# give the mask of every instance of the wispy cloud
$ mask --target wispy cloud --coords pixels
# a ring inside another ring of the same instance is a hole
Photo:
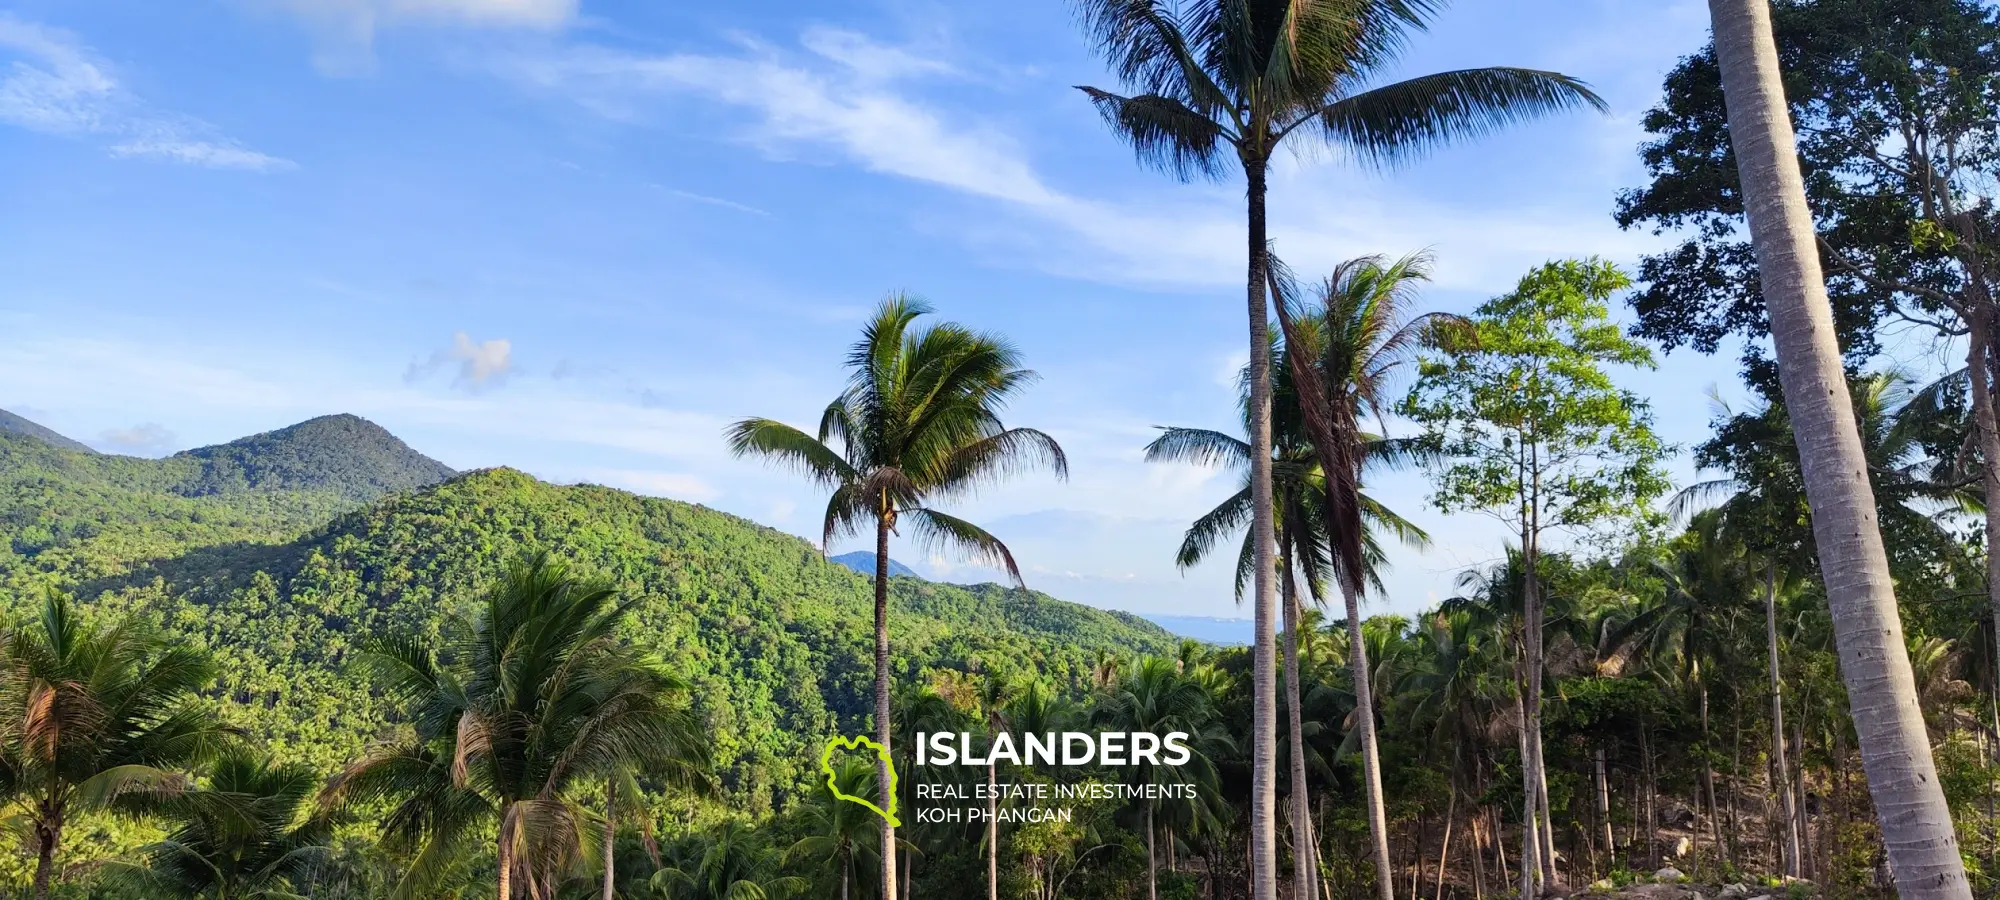
[[[476,342],[466,332],[455,332],[452,345],[432,354],[428,359],[410,364],[405,374],[405,381],[413,383],[441,370],[455,370],[452,386],[474,393],[500,385],[514,369],[511,341],[503,338]]]
[[[119,452],[133,453],[149,455],[172,450],[177,437],[175,433],[157,422],[145,422],[131,427],[108,429],[100,434],[100,444]]]
[[[746,204],[726,199],[678,189],[661,187],[661,189],[671,196],[684,200],[733,210],[749,214],[766,217],[771,215],[768,211]]]
[[[847,163],[875,173],[926,183],[996,205],[1003,214],[957,225],[964,238],[1061,275],[1144,286],[1209,289],[1241,280],[1241,191],[1219,187],[1166,189],[1145,200],[1113,201],[1059,186],[1036,166],[1024,144],[991,122],[925,100],[915,76],[951,75],[952,66],[850,31],[817,27],[789,48],[739,36],[736,53],[646,55],[592,44],[576,44],[504,66],[504,73],[527,86],[572,100],[613,119],[643,122],[664,97],[694,97],[739,110],[748,118],[735,136],[772,159]],[[1647,236],[1618,233],[1598,213],[1585,220],[1568,208],[1469,209],[1457,203],[1419,200],[1337,167],[1306,167],[1286,158],[1274,172],[1274,188],[1290,198],[1272,223],[1272,233],[1293,263],[1315,269],[1349,256],[1383,249],[1437,247],[1443,260],[1436,281],[1446,287],[1488,290],[1549,254],[1546,248],[1627,258],[1653,242]]]
[[[264,172],[295,167],[292,162],[244,147],[197,118],[155,110],[123,87],[109,64],[99,59],[71,34],[0,13],[0,55],[13,56],[0,80],[0,121],[38,132],[106,143],[114,156],[152,158],[206,167]]]

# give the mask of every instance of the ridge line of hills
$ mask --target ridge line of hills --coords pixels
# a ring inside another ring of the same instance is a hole
[[[783,808],[811,783],[813,742],[862,725],[872,705],[872,588],[868,578],[828,559],[805,539],[706,507],[591,485],[554,485],[505,467],[456,473],[359,416],[326,416],[239,440],[153,459],[98,453],[52,440],[11,415],[0,429],[0,614],[17,618],[33,610],[45,585],[69,589],[97,614],[133,614],[217,656],[224,674],[215,695],[222,715],[288,756],[331,772],[395,726],[394,707],[347,667],[348,659],[372,636],[405,631],[434,635],[469,606],[507,561],[532,548],[550,547],[586,571],[611,579],[637,606],[627,636],[663,655],[692,683],[731,806],[751,812]],[[994,585],[952,585],[895,577],[890,587],[899,681],[916,682],[928,671],[1037,670],[1058,688],[1087,686],[1096,654],[1169,653],[1178,639],[1142,618]]]

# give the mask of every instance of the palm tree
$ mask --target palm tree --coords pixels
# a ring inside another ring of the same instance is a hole
[[[1389,164],[1453,139],[1477,136],[1519,119],[1583,105],[1605,108],[1603,102],[1576,79],[1553,73],[1511,68],[1461,69],[1368,88],[1392,64],[1410,32],[1423,29],[1436,6],[1431,0],[1256,0],[1184,3],[1173,0],[1074,0],[1086,31],[1131,96],[1080,85],[1114,131],[1134,146],[1140,161],[1180,178],[1220,177],[1235,159],[1247,180],[1247,308],[1250,339],[1253,575],[1258,640],[1253,655],[1253,783],[1251,795],[1252,900],[1275,897],[1275,649],[1270,636],[1275,612],[1270,429],[1266,200],[1268,167],[1283,141],[1302,128],[1373,163]],[[1392,887],[1384,872],[1379,888],[1388,899]],[[1295,879],[1311,881],[1301,867]]]
[[[440,650],[410,636],[378,640],[361,659],[383,688],[406,704],[412,733],[380,745],[330,781],[322,800],[332,805],[389,798],[394,804],[381,824],[386,842],[418,850],[394,896],[424,896],[431,882],[485,825],[497,827],[498,900],[512,900],[519,889],[538,899],[547,896],[583,854],[591,816],[580,790],[626,769],[644,772],[705,772],[708,738],[687,705],[687,686],[656,658],[621,643],[614,634],[632,609],[608,584],[572,575],[567,566],[543,552],[516,561],[486,593],[472,622],[461,622]]]
[[[1194,783],[1201,786],[1200,794],[1212,793],[1218,785],[1210,751],[1227,744],[1227,738],[1221,734],[1211,696],[1203,684],[1190,673],[1184,673],[1172,658],[1144,657],[1101,702],[1097,715],[1106,726],[1123,732],[1163,735],[1173,732],[1186,732],[1192,757],[1183,767],[1164,766],[1155,761],[1126,766],[1126,777],[1139,784]],[[1143,800],[1147,855],[1147,899],[1157,900],[1157,830],[1155,823],[1158,800]]]
[[[920,733],[957,732],[965,725],[966,714],[932,684],[916,684],[898,692],[892,716],[896,727],[897,746],[901,747],[897,788],[901,793],[901,808],[910,809],[917,807],[916,796],[920,784],[937,784],[941,774],[957,775],[954,767],[917,766],[913,761]],[[918,842],[927,835],[939,830],[934,824],[912,823],[910,836],[898,838],[901,857],[899,873],[903,883],[903,898],[914,897],[914,870]],[[870,817],[862,823],[874,829],[879,820]],[[866,790],[876,791],[875,781],[872,777],[867,783]],[[842,790],[854,796],[866,796],[862,792]]]
[[[752,418],[735,423],[726,435],[733,454],[760,456],[799,470],[831,492],[824,520],[823,545],[872,524],[875,538],[875,739],[889,750],[892,736],[887,594],[889,537],[902,524],[909,524],[918,542],[961,550],[977,560],[1003,567],[1018,586],[1023,580],[1009,550],[998,539],[978,526],[930,507],[931,502],[965,496],[981,486],[1035,465],[1045,465],[1067,478],[1067,460],[1055,440],[1039,430],[1003,426],[998,410],[1036,375],[1020,366],[1020,352],[1007,340],[949,323],[914,330],[914,320],[933,311],[923,300],[898,293],[884,300],[848,354],[849,387],[824,410],[816,437],[772,419]],[[884,819],[881,828],[883,898],[895,896],[895,829]],[[879,778],[883,791],[891,789],[885,761]]]
[[[1362,471],[1372,447],[1383,446],[1361,429],[1365,418],[1382,419],[1392,381],[1420,344],[1436,342],[1448,332],[1463,331],[1463,320],[1438,314],[1410,317],[1414,285],[1429,279],[1429,257],[1418,253],[1387,264],[1379,256],[1350,260],[1317,286],[1311,305],[1293,310],[1298,291],[1277,263],[1272,270],[1278,316],[1286,337],[1285,363],[1295,383],[1303,429],[1325,471],[1325,502],[1321,505],[1332,573],[1345,599],[1372,847],[1378,880],[1388,880],[1391,870],[1372,690],[1360,606],[1373,563],[1365,521],[1369,517],[1368,500],[1360,491]]]
[[[763,844],[756,828],[740,820],[730,820],[709,836],[697,859],[689,866],[666,866],[653,874],[651,884],[656,891],[673,900],[777,900],[800,895],[811,886],[806,879],[795,876],[779,876],[774,873],[780,858]],[[842,803],[838,805],[860,808],[854,804]]]
[[[323,814],[310,815],[310,805],[321,779],[310,767],[297,763],[279,763],[266,755],[239,748],[226,749],[212,765],[203,789],[187,792],[166,802],[160,811],[173,825],[168,837],[145,848],[145,865],[115,867],[113,878],[132,882],[149,897],[227,900],[296,897],[311,889],[312,880],[329,858],[333,822]]]
[[[1016,696],[1016,686],[1005,676],[989,671],[979,685],[979,702],[990,741],[1011,727],[1009,706]],[[989,758],[987,766],[987,876],[989,900],[998,900],[998,849],[999,833],[997,817],[997,761]]]
[[[1792,415],[1819,558],[1864,767],[1899,895],[1906,900],[1971,897],[1950,813],[1938,779],[1917,696],[1863,450],[1849,398],[1788,110],[1767,0],[1710,0],[1714,39],[1724,90],[1730,137],[1787,406]]]
[[[1781,596],[1802,586],[1798,575],[1809,568],[1808,504],[1792,414],[1784,403],[1763,403],[1741,415],[1717,401],[1718,436],[1701,450],[1703,461],[1731,468],[1730,476],[1695,483],[1676,495],[1671,508],[1681,515],[1704,503],[1716,503],[1715,509],[1692,517],[1694,529],[1719,529],[1727,534],[1714,537],[1742,544],[1763,592],[1774,787],[1786,824],[1781,845],[1783,874],[1799,875],[1801,841],[1795,799],[1788,776],[1778,614]],[[1977,503],[1961,481],[1935,478],[1923,446],[1938,413],[1933,399],[1943,382],[1917,392],[1906,374],[1892,370],[1851,379],[1847,389],[1880,522],[1892,528],[1905,546],[1925,548],[1971,575],[1975,570],[1956,537],[1933,513],[1940,507],[1970,508]]]
[[[4,647],[4,719],[0,719],[0,794],[16,799],[37,856],[31,897],[47,900],[66,824],[78,813],[118,806],[129,808],[179,792],[189,784],[185,773],[218,753],[231,734],[195,696],[214,681],[218,671],[207,654],[173,643],[129,620],[94,628],[80,621],[67,594],[48,592],[38,621],[7,636]]]
[[[821,859],[834,865],[839,872],[840,900],[849,900],[852,880],[858,862],[872,852],[868,845],[877,827],[878,817],[861,805],[836,799],[831,792],[821,790],[814,804],[808,807],[807,818],[809,834],[794,844],[787,852],[787,857],[808,857]],[[875,768],[863,760],[851,757],[843,759],[833,776],[834,789],[847,796],[864,796],[877,789]]]

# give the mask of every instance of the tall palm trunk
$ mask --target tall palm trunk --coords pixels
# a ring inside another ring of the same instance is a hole
[[[497,841],[496,853],[498,872],[498,900],[513,900],[512,871],[514,864],[509,823],[503,822],[500,835]]]
[[[1800,876],[1800,849],[1795,802],[1788,767],[1782,700],[1783,694],[1777,628],[1775,567],[1767,564],[1766,581],[1767,644],[1771,718],[1773,783],[1785,825],[1780,847],[1782,874],[1794,877]]]
[[[1302,729],[1302,691],[1299,653],[1298,626],[1303,617],[1292,571],[1288,566],[1281,582],[1284,606],[1284,625],[1286,636],[1284,644],[1291,788],[1290,814],[1294,845],[1294,897],[1300,900],[1317,900],[1317,884],[1315,879],[1317,847],[1311,835],[1310,810]]]
[[[616,822],[616,779],[607,781],[605,801],[605,821],[602,847],[604,866],[601,900],[613,900],[615,891],[615,844]]]
[[[1377,896],[1382,900],[1393,900],[1395,888],[1387,835],[1387,822],[1382,789],[1372,688],[1372,674],[1363,632],[1358,593],[1350,587],[1343,587],[1352,672],[1356,702],[1355,716],[1360,735],[1368,818],[1377,879]]]
[[[1800,455],[1816,543],[1866,777],[1901,900],[1967,900],[1971,895],[1920,711],[1863,452],[1841,362],[1783,88],[1767,0],[1709,0],[1733,146],[1786,401]]]
[[[998,900],[997,875],[997,843],[998,839],[997,816],[997,762],[988,760],[988,807],[987,852],[988,896],[989,900]]]
[[[62,831],[60,813],[53,815],[45,814],[33,827],[36,840],[37,860],[32,884],[33,900],[48,900]]]
[[[1146,816],[1147,876],[1148,900],[1157,900],[1157,869],[1155,841],[1156,840],[1155,813],[1153,806],[1148,804]]]
[[[893,780],[888,758],[891,746],[890,667],[889,658],[888,609],[889,538],[894,512],[885,504],[878,510],[874,588],[875,681],[874,688],[876,736],[883,756],[877,763],[879,785],[882,808],[886,810],[893,806]],[[894,827],[884,817],[881,822],[881,864],[880,897],[890,900],[896,896],[896,840]]]
[[[1252,777],[1250,809],[1251,900],[1276,900],[1275,780],[1276,684],[1275,648],[1274,539],[1272,474],[1271,361],[1265,290],[1269,266],[1266,214],[1267,160],[1246,153],[1243,160],[1248,182],[1248,252],[1247,306],[1250,344],[1249,379],[1250,405],[1254,622],[1256,631],[1253,653]]]

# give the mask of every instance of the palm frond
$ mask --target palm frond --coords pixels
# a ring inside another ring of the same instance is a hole
[[[1456,140],[1485,136],[1507,126],[1558,112],[1586,107],[1606,113],[1609,105],[1582,81],[1560,73],[1509,67],[1496,67],[1443,72],[1414,78],[1338,99],[1319,110],[1314,120],[1327,138],[1351,150],[1361,161],[1378,166],[1392,165]]]
[[[1011,552],[1001,541],[983,529],[971,523],[929,508],[913,508],[900,511],[902,517],[912,525],[912,538],[921,546],[958,552],[979,563],[1002,568],[1017,586],[1025,588],[1025,583]]]

